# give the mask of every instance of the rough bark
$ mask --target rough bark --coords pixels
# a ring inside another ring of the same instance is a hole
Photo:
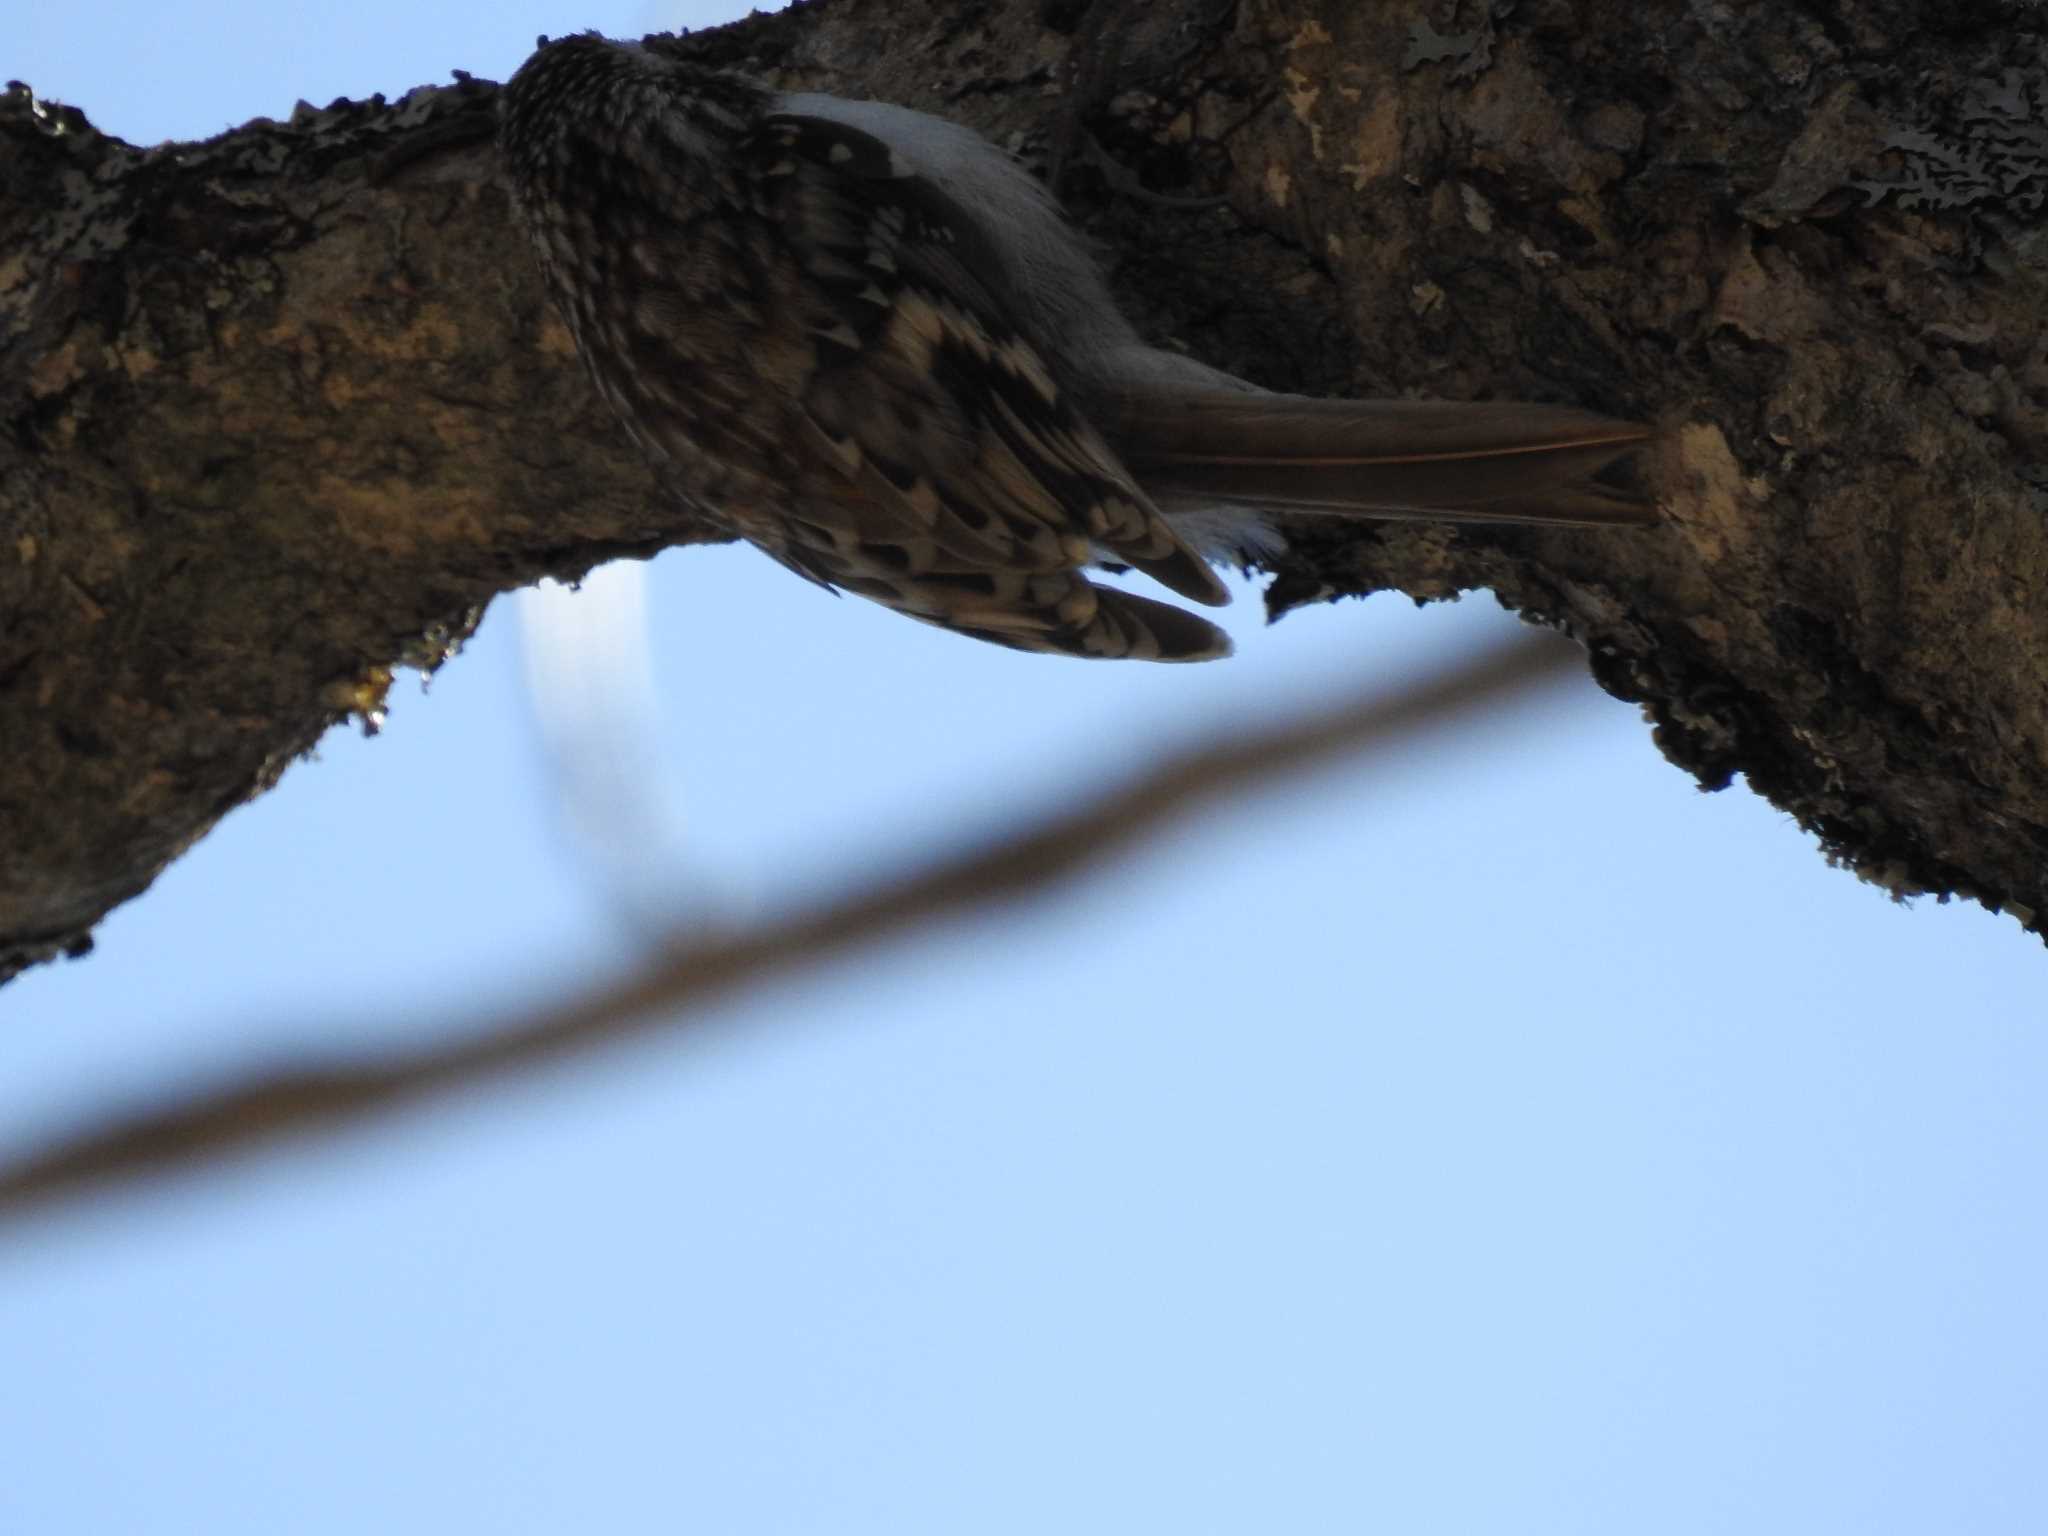
[[[1325,393],[1551,398],[1668,424],[1649,471],[1667,512],[1659,531],[1630,536],[1315,524],[1275,576],[1272,607],[1393,587],[1426,598],[1478,586],[1581,637],[1604,686],[1647,707],[1665,753],[1711,788],[1740,772],[1852,868],[1896,891],[1970,895],[2031,925],[2048,904],[2048,603],[2048,357],[2039,316],[2048,311],[2048,103],[2039,12],[2025,4],[1953,4],[1928,31],[1923,7],[1881,0],[1756,7],[1667,0],[1501,5],[1341,0],[826,0],[688,40],[711,60],[806,87],[893,99],[967,120],[1056,173],[1147,331],[1272,385]],[[467,83],[249,124],[208,143],[135,150],[17,88],[0,103],[0,975],[87,942],[92,925],[347,714],[372,717],[393,665],[436,663],[497,591],[708,534],[654,486],[591,396],[513,227],[489,148],[493,88]]]

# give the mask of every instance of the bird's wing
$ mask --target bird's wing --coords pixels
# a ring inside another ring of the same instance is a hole
[[[825,492],[795,509],[783,558],[803,571],[935,623],[1027,649],[1185,659],[1221,654],[1229,643],[1210,623],[1175,608],[1095,586],[1078,572],[1099,547],[1196,602],[1225,603],[1227,590],[1162,517],[1007,314],[997,256],[972,218],[875,135],[816,115],[767,115],[739,148],[743,190],[795,272],[770,300],[796,306],[814,355],[806,378],[793,382],[798,406],[789,452],[821,466],[806,482]]]

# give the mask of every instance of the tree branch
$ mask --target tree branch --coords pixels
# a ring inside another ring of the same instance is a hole
[[[1077,60],[1072,10],[1031,0],[832,0],[689,38],[701,57],[801,86],[902,101],[957,116],[1037,159],[1081,127],[1157,194],[1229,202],[1213,210],[1124,197],[1077,163],[1061,189],[1110,254],[1121,294],[1148,331],[1267,384],[1317,392],[1557,399],[1671,424],[1656,474],[1667,524],[1643,537],[1306,524],[1271,591],[1271,607],[1390,587],[1428,598],[1479,585],[1585,639],[1604,686],[1649,708],[1666,754],[1714,788],[1741,772],[1845,863],[1894,890],[1968,894],[2031,922],[2048,904],[2048,349],[2048,244],[2040,231],[2048,164],[2040,8],[1985,0],[1932,31],[1906,0],[1708,13],[1677,0],[1455,7],[1462,31],[1426,0],[1168,0],[1130,8]],[[512,227],[485,139],[494,92],[477,83],[251,124],[207,143],[139,152],[15,91],[0,101],[0,975],[86,942],[92,925],[348,713],[373,711],[393,664],[435,662],[496,591],[706,535],[689,509],[666,501],[589,394]]]
[[[1303,720],[1174,755],[1124,786],[995,844],[740,937],[685,948],[628,981],[572,1003],[483,1031],[452,1025],[420,1031],[440,1043],[382,1064],[300,1068],[262,1076],[30,1155],[0,1172],[0,1221],[109,1184],[220,1162],[227,1157],[541,1069],[615,1041],[690,1028],[710,1006],[740,989],[986,909],[1039,896],[1116,860],[1192,814],[1264,782],[1303,772],[1346,754],[1384,749],[1433,726],[1492,707],[1539,682],[1567,677],[1579,666],[1576,646],[1533,638],[1389,698],[1365,696]],[[346,1040],[359,1032],[340,1026],[329,1037]]]

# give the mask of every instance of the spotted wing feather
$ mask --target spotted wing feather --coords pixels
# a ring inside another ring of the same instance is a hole
[[[1228,600],[1213,572],[1182,542],[1066,394],[1037,350],[1004,319],[998,264],[974,225],[933,184],[907,170],[881,140],[840,122],[775,113],[739,146],[747,194],[797,263],[815,364],[798,389],[791,453],[811,458],[818,494],[791,517],[780,558],[800,571],[929,621],[1017,647],[1102,656],[1209,657],[1228,649],[1220,630],[1189,613],[1092,584],[1078,570],[1101,549],[1201,603]]]

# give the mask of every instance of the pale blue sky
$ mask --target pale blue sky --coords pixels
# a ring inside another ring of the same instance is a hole
[[[1744,789],[1704,797],[1658,758],[1636,713],[1583,684],[1201,819],[1060,900],[941,931],[736,1002],[709,1035],[610,1053],[555,1078],[37,1220],[0,1241],[0,1532],[849,1531],[2037,1532],[2048,1528],[2045,954],[2012,923],[1964,906],[1900,908],[1822,863],[1805,837]],[[310,1045],[341,1051],[582,986],[629,954],[586,866],[568,854],[522,691],[509,603],[425,696],[402,680],[384,736],[337,735],[102,928],[98,953],[0,990],[0,1148],[126,1101]],[[1151,749],[1430,668],[1514,629],[1486,597],[1419,612],[1397,596],[1315,610],[1263,631],[1248,592],[1234,611],[1241,656],[1207,669],[1087,666],[982,648],[808,588],[745,549],[671,553],[652,567],[667,773],[708,887],[737,909],[771,912],[976,835],[1139,764]],[[283,12],[131,5],[32,10],[0,65],[132,139],[203,136],[258,113],[515,65],[537,32],[646,25],[637,7],[407,8],[372,1]]]

